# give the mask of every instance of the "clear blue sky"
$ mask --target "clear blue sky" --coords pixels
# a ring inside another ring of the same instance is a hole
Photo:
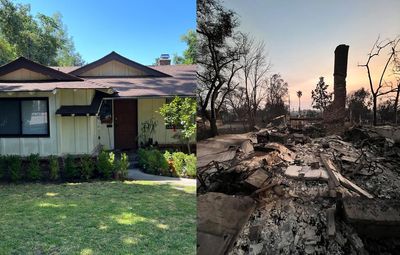
[[[240,30],[248,33],[261,40],[265,41],[271,62],[273,66],[271,72],[279,72],[289,84],[292,107],[298,109],[298,100],[295,92],[299,90],[303,91],[302,104],[305,108],[311,108],[311,90],[314,89],[319,77],[324,76],[327,83],[333,88],[333,76],[334,54],[335,47],[340,44],[346,44],[350,46],[349,51],[348,74],[347,83],[349,92],[362,86],[367,87],[368,81],[365,69],[357,66],[366,62],[367,55],[376,39],[380,35],[382,39],[393,38],[400,35],[400,0],[337,0],[333,1],[323,0],[255,0],[251,1],[237,0],[225,0],[224,5],[233,10],[239,15],[241,22]],[[380,59],[378,64],[382,63],[384,59]]]
[[[60,12],[63,17],[63,21],[67,27],[69,35],[73,37],[76,49],[83,57],[86,62],[94,61],[113,51],[117,52],[137,62],[148,65],[153,64],[155,58],[164,53],[169,53],[171,57],[175,53],[181,54],[186,47],[185,43],[180,41],[180,37],[190,29],[196,29],[196,0],[142,0],[138,1],[126,0],[115,0],[111,1],[101,0],[18,0],[17,2],[31,5],[32,14],[39,12],[47,15],[51,15],[56,12]]]

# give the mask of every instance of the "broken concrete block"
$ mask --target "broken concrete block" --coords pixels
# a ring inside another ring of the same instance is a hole
[[[261,168],[260,168],[257,170],[246,179],[245,182],[248,183],[257,188],[260,188],[265,182],[268,178],[269,177],[265,171]]]
[[[248,220],[255,207],[255,203],[253,199],[249,197],[233,196],[217,193],[210,192],[203,195],[198,196],[197,201],[197,231],[198,235],[197,246],[197,254],[215,254],[219,255],[226,254],[244,225]]]
[[[245,154],[246,154],[246,155],[251,153],[254,152],[254,148],[253,145],[250,140],[247,140],[243,142],[240,147],[241,151]]]
[[[384,200],[370,199],[358,197],[348,197],[343,199],[342,206],[342,212],[348,222],[352,224],[356,228],[358,233],[376,238],[389,237],[400,237],[400,201],[396,200]]]
[[[285,175],[294,178],[296,178],[308,180],[323,180],[327,181],[329,178],[328,174],[326,170],[322,168],[313,170],[308,166],[304,166],[290,165],[285,171]]]

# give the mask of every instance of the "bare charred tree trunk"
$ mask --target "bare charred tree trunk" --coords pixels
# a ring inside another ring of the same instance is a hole
[[[397,88],[395,100],[394,105],[394,122],[397,126],[397,119],[398,119],[397,115],[398,107],[400,92],[400,83],[398,83]]]
[[[368,55],[368,59],[365,65],[358,65],[366,68],[369,81],[370,88],[371,94],[373,98],[373,125],[376,126],[377,124],[377,102],[378,97],[394,92],[397,88],[390,88],[389,90],[383,91],[382,90],[385,86],[384,78],[388,67],[395,59],[396,55],[396,48],[400,40],[399,38],[388,42],[382,45],[382,42],[379,42],[379,37],[374,44],[369,54]],[[379,80],[377,86],[374,85],[369,64],[372,59],[380,54],[382,50],[389,47],[390,49],[389,56],[386,61]]]

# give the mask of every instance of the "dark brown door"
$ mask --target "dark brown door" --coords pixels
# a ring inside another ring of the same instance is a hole
[[[119,100],[114,100],[114,119],[115,149],[137,149],[138,121],[137,118],[137,99],[121,99]]]

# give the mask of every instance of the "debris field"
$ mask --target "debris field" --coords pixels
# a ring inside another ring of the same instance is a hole
[[[207,156],[207,160],[202,160],[199,156],[198,177],[198,254],[204,254],[397,254],[400,250],[400,144],[391,138],[383,135],[374,129],[360,126],[350,128],[341,135],[321,136],[325,133],[317,127],[300,130],[294,130],[283,126],[271,127],[250,134],[239,143],[235,140],[234,145],[226,147],[217,153]]]

